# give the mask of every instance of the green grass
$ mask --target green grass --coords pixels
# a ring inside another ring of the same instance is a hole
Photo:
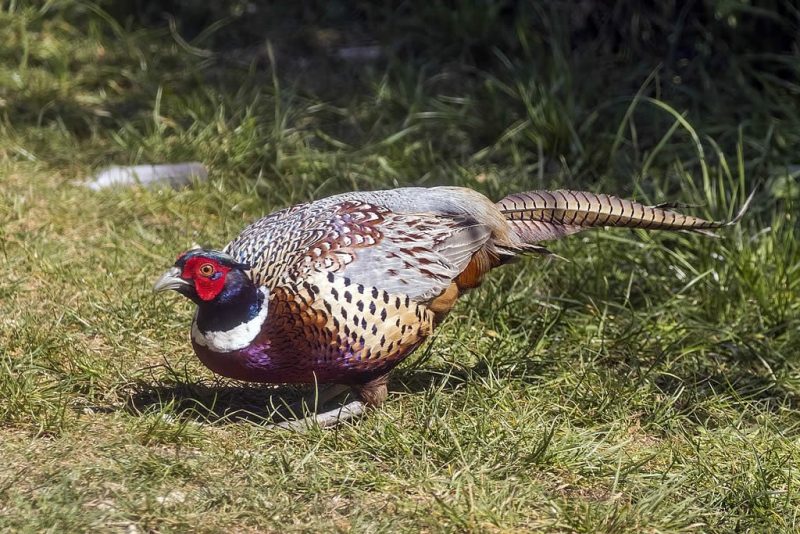
[[[800,529],[800,252],[797,223],[800,61],[779,43],[800,28],[790,3],[770,2],[761,11],[744,3],[707,1],[688,14],[669,4],[647,9],[622,1],[606,25],[559,2],[521,7],[472,5],[453,11],[436,2],[415,9],[329,2],[317,17],[290,4],[222,12],[188,2],[174,31],[143,2],[137,10],[74,1],[27,5],[0,1],[0,445],[0,530],[17,531],[564,531],[573,532],[794,531]],[[510,191],[560,186],[607,191],[653,202],[676,201],[702,205],[695,212],[719,218],[731,216],[753,186],[762,185],[745,221],[716,240],[691,235],[602,231],[573,237],[551,247],[570,262],[532,258],[498,271],[460,303],[433,339],[394,373],[388,403],[354,424],[300,434],[264,429],[272,401],[297,394],[295,389],[248,386],[215,377],[195,360],[188,342],[189,303],[150,294],[151,283],[181,251],[196,243],[221,247],[254,218],[289,204],[347,190],[448,183],[473,187],[497,199]],[[196,160],[211,168],[210,180],[180,191],[131,189],[90,192],[73,183],[107,164]],[[331,60],[332,48],[374,38],[384,45],[384,58],[370,64]],[[754,52],[752,36],[766,24],[772,38]]]

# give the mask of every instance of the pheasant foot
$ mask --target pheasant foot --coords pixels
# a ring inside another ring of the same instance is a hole
[[[358,417],[364,413],[366,405],[363,401],[356,400],[322,413],[298,419],[285,421],[267,426],[268,429],[283,429],[299,431],[305,431],[317,425],[321,428],[327,428],[353,419]]]

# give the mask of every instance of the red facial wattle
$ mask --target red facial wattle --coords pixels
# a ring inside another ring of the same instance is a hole
[[[196,256],[187,260],[183,267],[181,276],[185,279],[192,280],[194,284],[197,295],[204,301],[211,301],[217,297],[224,287],[226,276],[230,268],[221,264],[214,260],[200,256]],[[214,269],[209,269],[209,265]]]

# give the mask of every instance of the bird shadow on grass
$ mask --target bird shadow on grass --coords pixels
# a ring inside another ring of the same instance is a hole
[[[239,422],[248,422],[256,424],[267,424],[284,419],[278,411],[301,399],[306,389],[290,386],[277,386],[257,384],[244,384],[226,381],[153,383],[141,380],[135,383],[123,409],[132,414],[139,415],[155,412],[167,412],[178,417],[214,425],[221,425]]]
[[[234,382],[195,382],[153,383],[139,380],[134,386],[124,405],[124,411],[138,416],[156,412],[167,413],[180,418],[212,425],[222,425],[240,422],[247,422],[255,424],[269,424],[286,419],[279,411],[302,399],[306,394],[313,395],[313,387],[238,384]],[[390,399],[393,393],[417,393],[435,388],[454,389],[467,378],[453,375],[443,378],[441,373],[414,372],[401,374],[389,381]],[[325,406],[334,406],[338,401],[332,401]]]

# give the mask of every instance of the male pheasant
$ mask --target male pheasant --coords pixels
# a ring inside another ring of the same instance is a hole
[[[437,187],[346,193],[284,209],[254,222],[221,251],[194,249],[179,256],[174,266],[159,279],[153,290],[176,290],[198,304],[190,335],[198,358],[214,372],[235,379],[258,382],[335,384],[326,397],[342,392],[341,385],[350,387],[359,398],[342,409],[317,416],[321,425],[330,424],[381,403],[387,396],[387,373],[421,345],[451,309],[461,293],[478,286],[487,272],[526,253],[549,253],[538,243],[597,227],[618,227],[705,232],[735,223],[747,207],[731,222],[714,222],[678,213],[665,206],[650,206],[608,195],[564,190],[515,193],[495,203],[476,191],[458,187]]]

